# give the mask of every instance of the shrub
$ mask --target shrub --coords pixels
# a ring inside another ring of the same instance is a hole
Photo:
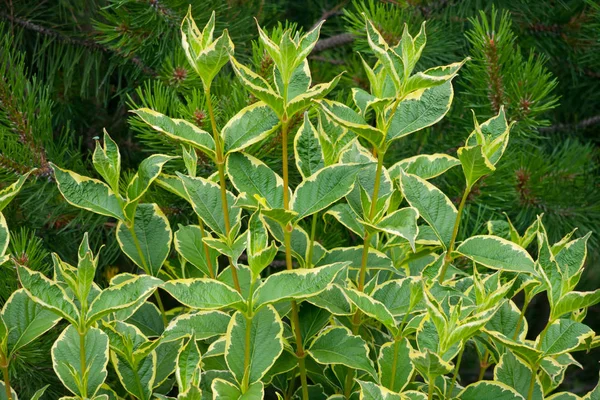
[[[400,43],[391,48],[368,20],[366,24],[367,41],[378,60],[374,67],[363,62],[371,90],[353,89],[354,108],[325,98],[341,78],[312,86],[307,59],[319,36],[320,25],[303,35],[288,29],[275,41],[258,27],[261,43],[275,64],[274,77],[265,79],[234,59],[234,46],[226,32],[214,39],[214,16],[201,32],[189,13],[182,23],[183,48],[192,67],[203,82],[213,133],[146,108],[133,112],[153,129],[182,144],[185,173],[167,174],[162,168],[175,157],[157,154],[146,158],[124,188],[122,184],[119,149],[107,132],[93,154],[93,164],[104,182],[52,165],[60,192],[71,205],[117,219],[116,236],[122,251],[139,267],[141,274],[117,274],[103,290],[94,281],[99,255],[92,251],[86,234],[79,248],[76,268],[53,254],[54,273],[52,279],[15,262],[21,286],[4,305],[0,327],[0,362],[5,379],[6,398],[17,398],[10,388],[8,366],[15,352],[64,320],[64,329],[52,347],[53,370],[75,399],[115,399],[128,396],[138,399],[259,399],[272,394],[284,399],[543,399],[579,398],[566,392],[552,394],[560,385],[569,366],[578,364],[571,354],[600,346],[600,339],[583,323],[588,307],[600,302],[600,292],[575,292],[584,265],[588,236],[549,243],[541,217],[521,235],[507,222],[491,221],[487,233],[457,241],[464,204],[474,184],[494,171],[507,146],[511,127],[503,112],[480,124],[474,116],[474,129],[455,157],[445,154],[418,155],[384,166],[386,152],[392,143],[442,120],[453,102],[452,81],[465,61],[417,72],[413,71],[426,43],[425,25],[414,37],[405,29]],[[211,98],[211,82],[229,60],[239,80],[258,101],[240,111],[222,127],[216,126]],[[198,225],[179,226],[175,234],[159,205],[141,202],[153,182],[189,201],[198,218]],[[361,246],[326,249],[315,240],[316,227],[324,217],[331,217],[350,234],[362,238]],[[282,177],[246,150],[277,131],[281,136]],[[465,190],[458,208],[430,180],[459,165],[465,176]],[[524,314],[533,297],[545,291],[551,311],[545,329],[534,338]],[[473,383],[460,375],[464,351],[475,354],[480,364],[479,379]],[[216,163],[217,173],[207,178],[195,176],[199,153]],[[0,211],[19,190],[24,178],[0,193]],[[0,256],[7,257],[8,231],[3,217],[0,221]],[[288,160],[293,159],[302,181],[291,189]],[[175,308],[165,310],[159,289],[179,302]],[[272,265],[279,252],[284,253],[286,270],[278,271]],[[167,263],[172,243],[180,263]],[[600,389],[594,389],[585,399],[600,398]],[[109,360],[116,376],[107,379]],[[227,267],[220,268],[219,259],[227,259]],[[293,156],[287,153],[293,136]],[[494,365],[493,378],[485,374]],[[535,249],[535,260],[526,249]]]

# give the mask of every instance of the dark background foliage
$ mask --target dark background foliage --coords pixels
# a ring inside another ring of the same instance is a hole
[[[13,234],[10,252],[28,267],[47,272],[50,268],[49,253],[56,252],[66,260],[72,260],[83,232],[89,231],[95,248],[104,243],[98,282],[102,284],[117,272],[133,268],[114,242],[114,221],[72,208],[60,197],[50,172],[49,161],[90,176],[94,174],[90,161],[95,142],[105,128],[117,142],[123,155],[124,168],[132,174],[140,160],[152,153],[180,154],[181,148],[155,133],[128,111],[143,106],[205,127],[208,121],[201,81],[191,73],[180,45],[179,25],[190,2],[198,25],[204,25],[213,9],[217,12],[217,31],[227,27],[236,46],[236,56],[269,80],[273,63],[256,41],[255,20],[275,34],[288,24],[306,30],[326,18],[321,40],[310,57],[314,82],[324,82],[343,70],[347,71],[332,97],[348,102],[349,87],[367,85],[358,54],[371,57],[363,30],[363,13],[373,20],[388,42],[398,42],[405,22],[414,34],[423,21],[427,21],[428,44],[418,69],[471,58],[455,81],[455,99],[451,112],[444,122],[417,134],[388,153],[386,163],[419,153],[446,152],[453,155],[472,129],[472,109],[480,121],[495,115],[502,105],[513,125],[509,148],[496,173],[480,182],[468,200],[462,235],[485,232],[487,220],[505,220],[504,211],[521,231],[542,213],[551,238],[556,240],[578,227],[577,236],[600,226],[600,181],[598,152],[600,121],[600,4],[593,0],[387,0],[309,0],[297,1],[275,0],[0,0],[0,189],[31,169],[37,168],[23,191],[5,212]],[[14,364],[15,386],[26,399],[31,380],[54,383],[48,350],[54,338],[48,336],[23,351],[22,361]],[[229,70],[213,84],[219,125],[253,100]],[[148,193],[149,201],[160,203],[174,225],[192,215],[188,205],[158,188]],[[581,356],[587,370],[565,385],[577,393],[588,391],[597,378],[598,361]],[[583,290],[600,286],[597,267],[600,240],[596,234],[592,238]],[[317,231],[317,239],[328,248],[353,241],[326,223]],[[16,287],[15,273],[7,264],[0,269],[0,306]],[[436,183],[457,201],[464,187],[458,169]],[[280,138],[276,136],[251,150],[276,165]],[[540,297],[529,309],[530,321],[545,323],[546,301]],[[199,172],[207,175],[214,170],[208,161],[199,159]],[[536,335],[542,326],[530,327]],[[472,374],[478,374],[475,360]]]

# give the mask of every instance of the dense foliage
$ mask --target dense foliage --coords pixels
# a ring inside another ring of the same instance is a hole
[[[343,77],[313,85],[308,58],[318,42],[322,22],[303,35],[294,29],[281,29],[270,35],[258,27],[260,44],[272,61],[272,76],[264,77],[235,58],[234,45],[226,29],[215,39],[215,13],[201,31],[189,11],[181,26],[183,52],[202,86],[209,121],[206,129],[145,106],[132,111],[138,124],[143,124],[162,140],[181,145],[181,157],[154,153],[143,160],[135,174],[123,175],[120,149],[107,131],[96,145],[91,162],[102,181],[48,162],[61,195],[72,206],[116,220],[114,234],[120,250],[136,265],[135,273],[116,273],[105,288],[95,283],[101,246],[92,246],[86,233],[78,249],[76,267],[53,253],[50,277],[27,266],[27,260],[11,257],[20,284],[3,306],[0,328],[0,363],[4,376],[5,399],[18,398],[10,384],[10,369],[22,349],[48,331],[61,331],[52,344],[52,369],[72,399],[206,399],[300,398],[305,399],[597,399],[600,387],[580,397],[559,388],[572,365],[580,366],[572,354],[600,347],[600,337],[584,323],[588,308],[600,301],[600,290],[585,292],[575,290],[583,274],[589,236],[550,241],[541,215],[524,231],[516,230],[510,220],[487,221],[485,234],[459,236],[465,204],[483,178],[493,175],[504,159],[513,125],[507,121],[504,107],[482,123],[474,111],[471,132],[453,156],[445,153],[419,154],[396,160],[394,148],[446,117],[455,96],[452,82],[468,59],[423,70],[416,68],[428,42],[424,23],[413,36],[406,25],[398,43],[389,43],[369,19],[363,22],[366,41],[377,62],[361,60],[369,85],[351,90],[352,106],[326,98]],[[217,121],[211,87],[227,63],[254,100],[221,125]],[[190,205],[198,221],[173,227],[158,203],[147,202],[149,190],[166,190]],[[541,332],[532,332],[525,312],[536,295],[546,296],[550,309]],[[462,175],[462,195],[458,207],[431,181],[453,171]],[[317,229],[341,230],[356,246],[325,247],[315,240]],[[281,175],[257,156],[276,134],[281,142]],[[0,211],[19,193],[28,174],[0,192]],[[0,221],[0,257],[8,262],[9,230],[3,215]],[[477,380],[462,376],[463,359],[481,366]],[[216,165],[215,173],[202,175],[198,167],[207,162]]]

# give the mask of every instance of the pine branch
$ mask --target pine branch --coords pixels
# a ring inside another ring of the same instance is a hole
[[[23,28],[45,36],[51,37],[64,43],[76,46],[81,46],[107,54],[113,54],[125,59],[137,66],[144,73],[153,77],[158,76],[158,73],[152,68],[144,63],[139,57],[135,56],[131,57],[119,50],[110,48],[92,40],[68,36],[56,30],[36,24],[30,21],[21,18],[15,17],[5,12],[0,12],[0,17],[5,19]]]
[[[312,54],[318,53],[331,48],[340,47],[352,43],[354,40],[354,35],[347,33],[343,33],[341,34],[335,35],[328,38],[319,40],[313,49]]]
[[[560,123],[547,127],[541,127],[539,130],[546,133],[552,133],[566,131],[574,131],[586,129],[595,125],[600,124],[600,115],[597,115],[584,119],[577,123],[573,124]]]

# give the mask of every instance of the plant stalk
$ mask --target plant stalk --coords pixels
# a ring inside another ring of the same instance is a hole
[[[292,326],[296,341],[296,355],[298,358],[298,363],[302,387],[303,400],[309,400],[308,388],[308,384],[304,359],[305,356],[300,328],[299,320],[298,307],[296,302],[291,300],[292,310]],[[285,114],[282,120],[282,158],[283,180],[283,201],[285,210],[290,210],[288,160],[288,138],[289,120]],[[293,228],[290,222],[284,229],[284,243],[286,258],[286,269],[292,271],[293,267],[291,249],[291,235]]]
[[[434,391],[435,387],[435,382],[431,382],[433,381],[431,377],[428,377],[428,400],[432,400],[433,398]]]
[[[447,251],[445,256],[441,272],[438,280],[440,284],[443,283],[447,269],[449,265],[452,260],[452,256],[451,254],[454,249],[454,247],[458,233],[461,220],[462,213],[464,209],[465,204],[471,189],[468,185],[464,190],[459,206],[456,219],[454,226],[452,235],[450,243]]]
[[[230,223],[226,188],[224,164],[223,145],[217,127],[210,91],[210,86],[205,86],[205,96],[209,113],[215,144],[216,152],[216,163],[218,170],[221,197],[221,201],[224,218],[225,229],[225,233],[229,241],[229,236],[231,228]],[[232,272],[232,277],[234,284],[236,290],[241,294],[241,289],[236,268],[233,264],[231,257],[228,257],[229,264]]]
[[[203,246],[207,263],[210,278],[215,279],[216,277],[216,271],[214,271],[212,263],[210,256],[210,252],[209,248],[207,244],[203,242]],[[206,237],[205,231],[204,229],[204,225],[201,219],[199,217],[199,226],[201,231],[201,235],[203,238]]]
[[[85,343],[85,333],[79,332],[80,344],[80,365],[82,377],[82,397],[87,399],[87,379],[85,378],[87,366],[86,362]]]
[[[452,392],[455,386],[459,372],[460,367],[464,352],[466,346],[466,342],[462,347],[458,355],[457,360],[455,367],[454,372],[452,379],[451,384],[447,393],[446,394],[446,399],[451,399],[452,397]]]
[[[6,396],[8,400],[13,400],[12,395],[11,387],[10,378],[8,367],[8,359],[6,355],[2,352],[0,350],[0,357],[1,367],[3,375],[4,383],[6,394]]]

